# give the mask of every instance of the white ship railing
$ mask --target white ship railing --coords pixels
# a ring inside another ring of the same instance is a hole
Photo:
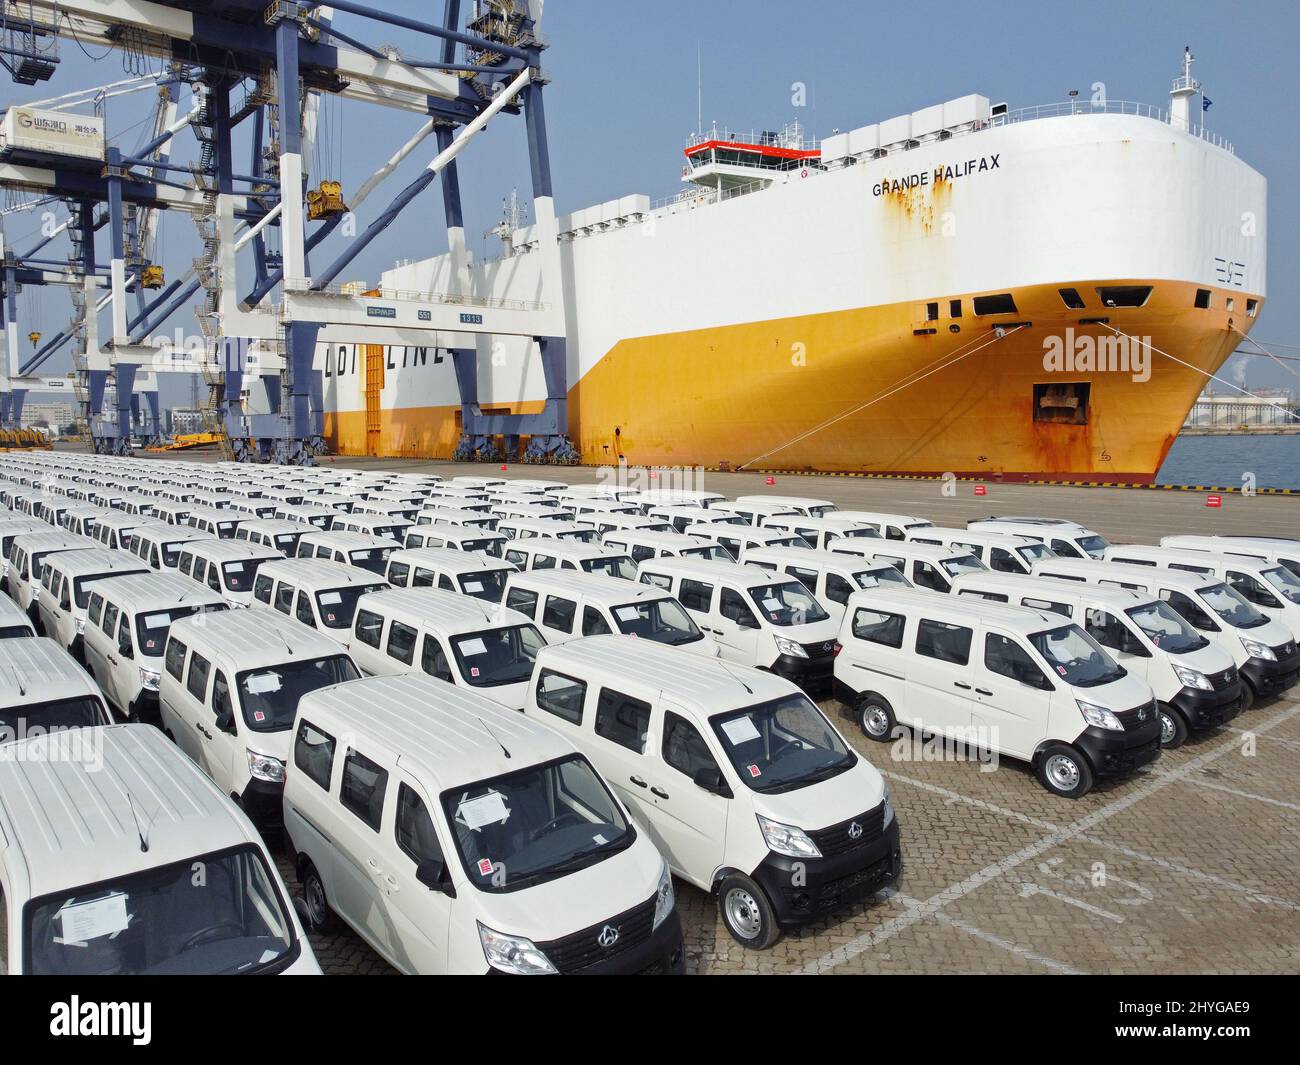
[[[1076,115],[1121,114],[1148,118],[1172,125],[1170,112],[1148,104],[1129,101],[1093,101],[1079,99],[1021,108],[989,120],[988,126],[999,126],[1041,119]],[[1224,138],[1208,129],[1203,125],[1192,125],[1183,131],[1234,154],[1234,146]],[[955,132],[953,136],[964,135]]]
[[[550,304],[541,302],[457,294],[442,292],[426,292],[402,289],[381,285],[373,289],[356,290],[351,283],[334,283],[317,290],[302,290],[307,294],[322,293],[331,295],[355,297],[362,296],[396,302],[432,303],[480,308],[537,311],[550,310]]]

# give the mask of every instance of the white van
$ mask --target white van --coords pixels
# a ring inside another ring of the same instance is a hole
[[[311,559],[289,559],[263,563],[254,579],[253,596],[256,603],[275,609],[309,627],[318,629],[341,643],[346,643],[358,600],[363,594],[384,589],[387,585],[370,571],[336,562]]]
[[[17,534],[11,542],[6,573],[8,595],[35,620],[40,592],[40,581],[44,559],[52,553],[95,549],[94,540],[62,532],[50,531],[47,525],[46,531]]]
[[[426,587],[459,593],[491,603],[501,603],[509,575],[517,569],[511,564],[476,553],[436,548],[412,548],[395,551],[389,557],[385,578],[395,588]]]
[[[404,546],[408,548],[443,548],[484,554],[500,558],[508,538],[502,533],[490,530],[452,525],[435,525],[408,529],[404,538]]]
[[[803,513],[779,503],[763,501],[748,502],[725,500],[714,503],[711,509],[727,514],[742,517],[747,524],[755,526],[763,526],[771,519],[781,517],[805,517]]]
[[[709,508],[714,502],[725,502],[726,497],[720,493],[698,490],[651,488],[635,492],[627,493],[620,492],[620,500],[636,506],[644,511],[655,506],[680,506]]]
[[[599,543],[600,538],[596,530],[585,525],[550,519],[512,518],[499,521],[496,532],[513,540],[520,540],[537,538],[573,541],[590,544]]]
[[[1061,558],[1034,564],[1034,575],[1143,591],[1165,600],[1192,626],[1231,655],[1246,686],[1242,710],[1249,709],[1259,696],[1280,695],[1300,681],[1300,653],[1289,629],[1258,611],[1239,593],[1217,577],[1184,571],[1111,562]]]
[[[1300,578],[1281,563],[1255,556],[1136,545],[1111,545],[1104,554],[1107,561],[1174,569],[1217,576],[1263,613],[1285,625],[1296,639],[1300,639]]]
[[[796,516],[792,517],[776,517],[764,522],[764,528],[773,531],[790,533],[801,538],[809,548],[826,549],[839,539],[850,538],[882,539],[881,534],[873,526],[836,517],[814,518]]]
[[[718,523],[700,523],[692,527],[691,536],[710,540],[725,550],[732,560],[738,560],[745,551],[757,547],[804,547],[806,543],[800,536],[774,529],[745,527]]]
[[[1109,543],[1106,538],[1078,523],[1064,519],[1014,516],[996,517],[968,521],[967,530],[1010,534],[1043,541],[1057,555],[1064,558],[1089,558],[1100,559]]]
[[[21,741],[17,757],[0,760],[0,915],[7,937],[7,971],[12,974],[80,976],[321,973],[270,853],[247,818],[158,730],[137,724],[86,730],[84,758],[58,757],[68,738],[50,734]]]
[[[400,545],[404,542],[405,534],[412,526],[412,522],[402,519],[372,514],[360,514],[355,512],[337,515],[332,527],[332,531],[353,533],[392,540]]]
[[[295,713],[300,699],[314,690],[359,678],[361,672],[336,641],[271,611],[225,612],[175,621],[168,634],[159,694],[161,728],[261,828],[279,828],[286,765],[289,757]]]
[[[1233,535],[1219,536],[1174,535],[1161,537],[1161,546],[1181,550],[1207,551],[1250,556],[1281,564],[1293,574],[1300,578],[1300,539],[1281,537]]]
[[[555,730],[504,709],[483,696],[419,674],[365,679],[308,695],[300,702],[283,818],[312,924],[324,930],[336,913],[395,968],[405,973],[602,974],[683,970],[683,945],[669,870],[648,835],[639,829],[588,760]]]
[[[882,538],[893,540],[906,540],[909,532],[918,529],[932,526],[933,522],[921,517],[910,515],[852,510],[839,510],[834,513],[837,519],[850,521],[876,529]]]
[[[722,659],[771,671],[813,691],[830,685],[835,637],[839,627],[798,579],[775,575],[756,565],[663,557],[640,564],[641,581],[670,593],[718,643]]]
[[[52,639],[35,637],[24,639],[0,639],[0,745],[20,740],[30,735],[111,724],[112,720],[99,688],[80,665]]]
[[[852,711],[869,739],[891,741],[899,724],[1029,763],[1046,789],[1065,798],[1078,798],[1090,791],[1097,777],[1129,772],[1158,758],[1162,725],[1153,693],[1147,683],[1118,664],[1078,626],[1058,614],[919,590],[879,588],[855,593],[844,618],[835,665],[836,695]]]
[[[334,530],[329,532],[315,531],[304,533],[298,542],[297,558],[312,558],[333,561],[357,567],[382,576],[386,569],[388,559],[392,553],[402,547],[402,540],[361,533]]]
[[[1159,703],[1163,747],[1171,749],[1181,746],[1191,731],[1202,731],[1228,723],[1240,712],[1244,687],[1231,654],[1199,633],[1166,602],[1150,593],[1056,579],[989,572],[961,577],[954,583],[954,594],[1059,613],[1078,624],[1120,664],[1149,683]]]
[[[110,578],[151,572],[146,564],[126,553],[95,547],[88,550],[60,552],[45,556],[38,609],[42,630],[79,661],[84,661],[83,640],[91,589],[97,582]]]
[[[428,507],[417,512],[414,524],[418,526],[438,525],[450,525],[463,528],[494,530],[500,518],[490,513],[486,514],[474,511],[442,507]]]
[[[638,531],[611,531],[603,537],[602,544],[606,548],[629,556],[637,563],[665,555],[676,557],[695,557],[719,561],[733,561],[732,556],[724,547],[709,538],[661,531]]]
[[[890,885],[901,873],[899,830],[882,776],[864,759],[858,757],[817,707],[789,681],[765,672],[680,654],[668,648],[599,636],[541,650],[524,713],[563,732],[589,756],[666,857],[674,873],[716,897],[724,924],[737,942],[754,949],[770,948],[784,928],[792,928]]]
[[[527,615],[456,593],[424,588],[369,593],[360,599],[348,647],[357,665],[369,675],[386,675],[423,672],[445,682],[475,689],[509,709],[521,711],[537,651],[547,642]]]
[[[216,540],[210,539],[184,545],[180,553],[177,573],[218,593],[229,606],[237,608],[251,606],[254,581],[259,568],[266,563],[281,560],[285,557],[278,551],[235,540]]]
[[[323,531],[329,531],[342,515],[337,510],[321,505],[279,503],[273,507],[270,516],[257,515],[261,518],[268,517],[283,521],[289,521]]]
[[[702,524],[718,524],[748,528],[752,525],[744,516],[699,506],[677,505],[656,505],[648,508],[644,513],[647,518],[663,522],[679,533],[685,534]]]
[[[770,495],[747,495],[737,497],[736,503],[741,505],[750,504],[776,505],[810,518],[823,518],[830,517],[838,511],[837,505],[828,500],[805,497]]]
[[[61,519],[61,527],[71,533],[84,536],[91,537],[95,522],[113,511],[89,504],[81,504],[67,508],[64,512]]]
[[[883,584],[906,588],[913,586],[896,566],[888,562],[872,562],[855,556],[826,551],[794,547],[756,548],[744,553],[741,562],[798,579],[837,624],[841,620],[849,598],[854,592]]]
[[[233,539],[241,525],[251,521],[259,520],[252,515],[235,511],[228,508],[218,508],[203,506],[196,506],[191,511],[189,517],[189,525],[211,536],[223,539]]]
[[[174,575],[142,574],[104,579],[92,586],[83,643],[86,665],[98,683],[111,707],[121,716],[132,722],[158,723],[158,690],[164,650],[170,623],[184,616],[228,609],[221,597]]]
[[[938,592],[949,592],[953,580],[965,573],[986,571],[987,566],[964,548],[938,546],[907,541],[889,541],[866,539],[847,539],[834,542],[829,550],[833,553],[847,554],[894,565],[917,587]]]
[[[549,569],[577,570],[630,580],[637,580],[637,566],[631,557],[605,545],[536,538],[512,541],[504,547],[503,560],[523,571]]]
[[[617,634],[654,641],[715,658],[721,653],[717,643],[704,634],[671,593],[662,589],[610,577],[573,571],[536,571],[510,575],[503,604],[537,622],[549,644],[592,635]]]
[[[25,612],[20,609],[14,602],[6,597],[0,597],[0,640],[32,637],[38,635],[34,624]]]
[[[219,542],[215,536],[191,527],[180,527],[158,523],[153,523],[134,529],[127,551],[141,560],[154,570],[164,572],[175,570],[179,562],[181,545],[197,542]]]
[[[983,562],[990,570],[1012,574],[1028,575],[1035,562],[1056,557],[1050,548],[1040,540],[1009,534],[933,526],[909,532],[908,542],[938,546],[967,552]]]
[[[98,518],[91,528],[90,537],[106,548],[117,550],[129,550],[134,530],[145,525],[165,525],[155,519],[144,518],[128,515],[119,511],[113,511]]]
[[[277,519],[263,519],[243,523],[236,532],[235,539],[275,550],[287,557],[296,557],[298,544],[301,537],[308,529],[300,523]]]
[[[595,529],[603,540],[611,534],[629,534],[634,532],[655,533],[675,533],[673,526],[667,522],[647,517],[638,508],[635,513],[613,512],[589,512],[578,515],[574,523]]]

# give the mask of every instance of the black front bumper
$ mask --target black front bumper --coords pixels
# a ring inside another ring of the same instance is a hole
[[[284,784],[254,778],[250,778],[249,782],[239,799],[242,808],[249,818],[259,830],[268,830],[277,831],[283,829],[283,798]]]
[[[793,682],[806,692],[819,694],[830,691],[833,675],[834,655],[824,655],[802,658],[790,655],[780,655],[770,667],[771,672]]]
[[[884,888],[898,879],[902,871],[899,825],[896,815],[879,837],[867,844],[834,856],[817,859],[798,859],[770,853],[752,874],[753,879],[765,890],[782,928],[795,927]]]
[[[1252,657],[1240,669],[1240,674],[1248,680],[1256,696],[1267,696],[1283,693],[1295,685],[1300,678],[1300,652],[1284,660],[1274,661]]]
[[[1184,687],[1170,700],[1170,705],[1182,714],[1190,729],[1196,731],[1219,727],[1234,719],[1240,711],[1242,704],[1243,684],[1238,680],[1220,690],[1210,691]]]
[[[140,693],[129,709],[129,721],[150,724],[161,727],[159,696],[158,690],[142,689]]]
[[[1074,745],[1085,754],[1097,775],[1106,776],[1128,773],[1157,759],[1161,752],[1161,727],[1158,713],[1149,713],[1147,720],[1123,731],[1116,731],[1089,725],[1074,741]]]

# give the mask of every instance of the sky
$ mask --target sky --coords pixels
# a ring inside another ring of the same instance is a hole
[[[719,3],[714,0],[659,0],[652,4],[548,0],[542,30],[546,37],[547,111],[556,206],[561,213],[635,192],[659,198],[677,191],[684,141],[699,123],[773,130],[796,118],[818,138],[973,92],[1019,107],[1062,101],[1072,88],[1087,96],[1095,82],[1104,82],[1107,98],[1167,107],[1170,81],[1180,70],[1183,45],[1192,46],[1195,74],[1212,103],[1206,125],[1235,144],[1237,155],[1269,178],[1269,295],[1252,335],[1289,363],[1238,355],[1222,373],[1232,379],[1243,363],[1249,387],[1300,387],[1300,259],[1296,253],[1300,214],[1300,132],[1294,84],[1300,47],[1300,3],[1272,0],[1235,4],[1184,2],[1058,4],[1005,0],[995,5],[820,2]],[[331,99],[324,108],[312,173],[342,180],[346,199],[419,125],[418,115]],[[497,254],[497,243],[485,232],[501,218],[503,200],[516,187],[527,200],[529,181],[522,119],[503,117],[493,123],[459,163],[467,233],[474,255]],[[425,258],[446,249],[442,208],[436,182],[341,277],[375,282],[396,260]],[[55,79],[35,87],[0,85],[0,105],[30,101],[127,77],[120,53],[91,60],[72,39],[63,39]],[[436,54],[432,39],[343,13],[334,22],[340,30],[374,45],[393,44],[412,57]],[[139,143],[153,101],[143,93],[108,101],[108,133],[127,149]],[[199,250],[191,221],[179,213],[162,224],[160,258],[171,278],[181,276]],[[54,288],[21,296],[19,312],[49,336],[67,322],[71,307],[65,291]],[[365,203],[358,220],[363,227],[435,153],[428,141]],[[35,239],[40,220],[32,213],[6,218],[7,240],[24,249]],[[427,20],[442,6],[429,0],[387,0],[383,9]],[[164,403],[186,404],[189,386],[171,382],[164,390]],[[338,236],[322,244],[312,261],[328,263],[342,247]],[[167,326],[193,332],[193,315],[182,311]],[[71,360],[65,355],[47,362],[41,373],[66,371]],[[806,85],[806,106],[791,106],[795,83]],[[187,154],[194,143],[186,131],[179,146]]]

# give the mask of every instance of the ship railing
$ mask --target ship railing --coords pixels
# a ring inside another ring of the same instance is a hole
[[[1148,118],[1171,125],[1171,116],[1169,112],[1156,106],[1138,102],[1109,100],[1099,101],[1077,99],[1021,108],[989,120],[987,126],[998,126],[1041,119],[1076,115],[1121,114]],[[1192,124],[1184,131],[1233,154],[1235,149],[1232,143],[1203,125]]]
[[[522,300],[403,289],[380,285],[373,289],[358,291],[354,283],[336,283],[311,292],[350,297],[363,296],[397,302],[430,303],[481,308],[529,311],[542,311],[551,309],[549,303]]]
[[[819,140],[804,136],[801,130],[795,131],[788,126],[780,130],[735,130],[714,125],[703,131],[690,134],[687,139],[687,148],[714,141],[770,146],[803,151],[817,151],[820,146]]]

